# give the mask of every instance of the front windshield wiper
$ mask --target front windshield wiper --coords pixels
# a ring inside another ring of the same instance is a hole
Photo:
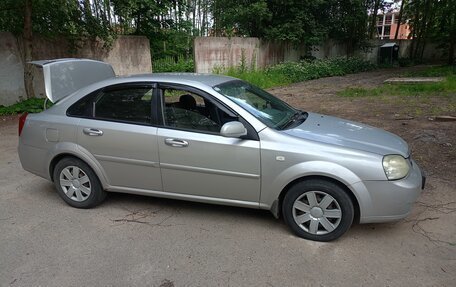
[[[292,116],[278,129],[283,130],[297,123],[299,123],[299,124],[303,122],[307,119],[308,115],[308,113],[303,111],[298,111],[292,115]]]

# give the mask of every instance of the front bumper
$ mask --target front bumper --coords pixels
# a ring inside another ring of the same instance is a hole
[[[392,181],[363,181],[355,184],[351,187],[364,195],[359,201],[360,207],[360,223],[384,222],[398,220],[404,218],[410,213],[414,203],[419,196],[426,182],[426,178],[416,163],[412,160],[411,170],[408,176],[403,179]]]

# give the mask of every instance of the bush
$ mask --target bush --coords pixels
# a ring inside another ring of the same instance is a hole
[[[11,115],[25,112],[32,113],[37,113],[43,111],[43,110],[45,99],[39,98],[31,98],[9,106],[0,106],[0,115]]]
[[[404,76],[413,77],[439,77],[452,76],[456,75],[456,66],[452,65],[454,66],[444,65],[446,66],[435,66],[429,67],[423,70],[418,70],[405,73]]]
[[[289,62],[280,64],[272,67],[267,70],[268,73],[278,72],[285,75],[293,82],[297,82],[325,77],[336,76],[341,76],[346,74],[367,71],[375,68],[375,65],[365,60],[357,58],[335,58],[333,59],[326,59],[310,61],[302,61],[297,63]]]
[[[240,78],[263,88],[267,88],[303,81],[315,79],[323,77],[338,76],[342,76],[350,73],[354,73],[366,71],[376,68],[376,66],[368,61],[357,58],[335,58],[331,59],[311,60],[296,62],[286,62],[271,67],[265,70],[257,71],[246,71],[239,68],[231,68],[227,70],[217,69],[213,72]]]

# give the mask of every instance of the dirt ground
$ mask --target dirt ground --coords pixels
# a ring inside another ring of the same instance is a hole
[[[349,98],[337,96],[337,92],[348,87],[372,88],[381,84],[387,79],[404,73],[410,70],[424,69],[425,66],[418,67],[395,69],[387,69],[373,72],[354,74],[341,77],[333,77],[304,82],[285,87],[271,89],[270,92],[291,104],[304,110],[336,116],[365,123],[397,134],[407,141],[411,147],[414,159],[423,167],[428,175],[437,175],[441,179],[454,182],[456,178],[456,122],[444,122],[436,121],[432,115],[432,111],[435,105],[446,105],[447,99],[440,97],[428,97],[424,103],[417,97],[409,97],[405,99],[394,97],[377,99],[369,97]],[[420,116],[415,115],[419,109]]]
[[[52,184],[21,169],[17,153],[17,117],[0,117],[0,286],[301,286],[453,286],[456,279],[456,198],[455,122],[439,122],[429,120],[426,105],[422,115],[402,121],[417,102],[391,101],[383,102],[365,98],[348,99],[337,96],[336,91],[349,86],[376,86],[399,71],[385,70],[346,76],[321,79],[270,90],[291,104],[306,110],[338,116],[362,122],[391,131],[406,139],[412,147],[414,157],[428,174],[428,183],[409,217],[398,222],[383,224],[354,225],[340,240],[329,243],[312,242],[298,238],[291,233],[281,220],[276,220],[266,211],[209,205],[148,197],[117,194],[111,194],[105,203],[95,209],[81,210],[68,207],[58,196]],[[435,104],[446,104],[435,98]]]

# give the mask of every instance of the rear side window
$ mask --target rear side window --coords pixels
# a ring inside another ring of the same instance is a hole
[[[111,121],[144,124],[151,124],[151,114],[153,91],[153,87],[147,87],[142,86],[138,87],[133,87],[111,88],[106,90],[98,91],[88,95],[74,104],[68,110],[66,115],[70,116],[89,118]]]
[[[151,123],[151,112],[152,88],[127,88],[129,89],[114,90],[103,92],[96,98],[94,102],[93,113],[95,118],[99,119],[130,122],[135,123]]]

